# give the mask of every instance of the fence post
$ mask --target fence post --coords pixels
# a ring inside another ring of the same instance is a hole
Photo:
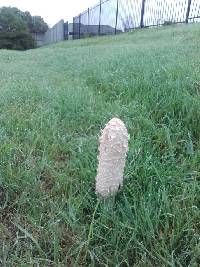
[[[191,4],[192,0],[188,0],[188,5],[186,15],[186,23],[188,23],[188,19],[189,17]]]
[[[115,35],[117,33],[117,29],[118,19],[118,13],[119,5],[119,1],[117,0],[117,4],[116,13],[116,17],[115,30]]]
[[[98,34],[100,35],[101,21],[101,8],[102,0],[100,0],[100,4],[99,15],[99,23]]]
[[[69,22],[67,20],[67,40],[69,40]]]
[[[65,24],[63,20],[63,40],[65,40]]]
[[[79,16],[79,40],[81,36],[81,13]]]
[[[141,15],[140,27],[143,28],[144,26],[144,19],[145,5],[145,1],[147,0],[142,0],[142,4]]]
[[[90,9],[88,7],[88,24],[87,31],[89,34],[89,30],[90,20]]]
[[[68,40],[69,38],[69,33],[68,24],[68,20],[65,24],[64,22],[64,40]]]
[[[74,32],[75,28],[74,21],[74,16],[73,18],[73,28],[72,26],[73,30],[73,31],[72,35],[73,33],[72,38],[74,41]]]

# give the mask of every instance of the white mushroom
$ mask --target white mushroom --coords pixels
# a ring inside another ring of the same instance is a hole
[[[126,158],[126,156],[128,149],[128,140],[129,138],[127,130],[124,124],[121,120],[117,118],[113,118],[113,119],[109,121],[103,130],[100,138],[99,155],[98,159],[99,161],[96,179],[96,193],[100,195],[101,197],[105,198],[116,193],[123,184],[123,176]]]

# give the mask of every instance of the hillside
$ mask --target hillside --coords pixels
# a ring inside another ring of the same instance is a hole
[[[0,50],[0,237],[0,266],[7,266],[168,266],[200,266],[200,212],[199,208],[200,196],[200,24],[193,24],[140,30],[115,36],[64,42],[25,52]],[[97,164],[98,136],[101,129],[114,116],[121,118],[125,122],[130,135],[128,159],[126,165],[124,186],[116,198],[100,203],[96,211],[97,198],[95,194],[95,180]]]

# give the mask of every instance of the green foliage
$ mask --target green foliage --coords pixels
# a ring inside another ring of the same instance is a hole
[[[29,29],[31,33],[44,33],[48,30],[48,26],[40,16],[33,16],[32,19],[31,24],[29,24]]]
[[[32,48],[36,47],[35,46],[35,42],[31,35],[30,34],[17,32],[18,33],[0,33],[0,49],[7,49],[20,50],[24,50]]]
[[[27,26],[25,22],[19,14],[18,9],[14,8],[11,8],[3,7],[1,8],[0,9],[0,33],[14,33],[18,32],[25,33],[27,32]]]
[[[200,211],[200,76],[199,60],[200,24],[192,24],[140,30],[121,35],[66,42],[20,53],[13,51],[0,51],[0,191],[0,266],[74,266],[145,267],[166,266],[195,267],[200,265],[200,229],[199,225]],[[125,122],[130,135],[128,159],[126,166],[124,186],[115,199],[99,203],[95,194],[95,180],[97,164],[98,138],[102,128],[113,116],[118,116]]]
[[[175,22],[172,20],[165,20],[163,25],[166,26],[173,25]]]
[[[35,47],[35,43],[33,37],[32,39],[31,33],[42,33],[47,32],[48,26],[40,16],[33,16],[33,18],[29,12],[23,12],[16,8],[12,7],[2,7],[0,10],[0,48],[14,49],[21,50],[27,49]]]

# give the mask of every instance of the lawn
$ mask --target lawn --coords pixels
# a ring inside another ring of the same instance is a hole
[[[149,266],[199,266],[200,262],[200,69],[200,24],[192,24],[139,30],[120,35],[65,42],[23,52],[0,50],[0,253],[0,266],[6,267],[53,266],[100,266],[118,267]],[[95,179],[97,166],[98,138],[101,130],[112,117],[117,117],[123,120],[127,127],[130,136],[129,149],[125,171],[123,189],[113,198],[103,201],[97,206],[98,199],[95,193]]]

